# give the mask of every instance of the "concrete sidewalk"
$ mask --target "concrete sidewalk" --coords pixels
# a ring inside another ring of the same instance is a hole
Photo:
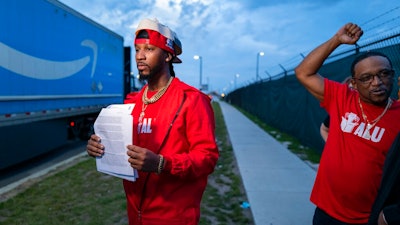
[[[259,127],[240,112],[232,106],[225,102],[219,101],[224,118],[246,192],[249,201],[255,224],[258,225],[311,225],[315,207],[309,199],[316,173],[311,167],[292,153],[283,145],[277,141]]]

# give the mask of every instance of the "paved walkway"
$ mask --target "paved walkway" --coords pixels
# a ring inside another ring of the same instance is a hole
[[[291,152],[284,146],[273,138],[231,105],[225,102],[219,101],[240,172],[256,225],[311,225],[315,207],[309,200],[310,193],[315,178],[316,172],[308,165]]]

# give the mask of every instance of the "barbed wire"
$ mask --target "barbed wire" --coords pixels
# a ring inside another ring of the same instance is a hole
[[[371,19],[370,19],[360,25],[362,26],[366,25],[378,19],[391,13],[391,12],[395,12],[393,11],[400,9],[400,6],[398,6],[381,14]]]
[[[362,43],[366,43],[371,42],[378,40],[383,39],[389,36],[395,35],[400,33],[400,16],[398,11],[400,11],[400,5],[399,5],[368,20],[360,24],[361,27],[363,27],[364,34]],[[267,69],[270,74],[275,74],[271,77],[279,76],[279,72],[277,75],[275,72],[280,71],[279,67],[282,66],[288,70],[294,70],[295,66],[303,59],[303,56],[307,55],[311,50],[305,51],[296,55],[282,63]],[[346,46],[337,50],[338,53],[348,51],[349,47]]]

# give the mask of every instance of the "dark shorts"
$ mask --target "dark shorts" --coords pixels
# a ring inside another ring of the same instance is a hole
[[[366,223],[364,224],[351,224],[342,222],[332,217],[319,208],[317,207],[314,214],[313,221],[313,225],[366,225]]]

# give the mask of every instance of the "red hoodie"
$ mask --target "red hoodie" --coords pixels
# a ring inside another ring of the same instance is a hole
[[[196,89],[181,82],[178,78],[174,79],[166,92],[157,102],[147,105],[143,105],[142,98],[144,88],[138,93],[133,93],[128,95],[124,103],[135,103],[135,107],[132,113],[134,120],[133,144],[149,149],[158,154],[162,154],[167,162],[166,166],[160,175],[153,173],[139,172],[139,178],[134,182],[123,180],[126,195],[129,224],[142,225],[193,225],[198,224],[200,216],[200,202],[207,183],[208,174],[212,173],[217,162],[219,154],[215,139],[215,120],[209,97]],[[143,110],[145,114],[142,126],[138,126],[138,117]]]

